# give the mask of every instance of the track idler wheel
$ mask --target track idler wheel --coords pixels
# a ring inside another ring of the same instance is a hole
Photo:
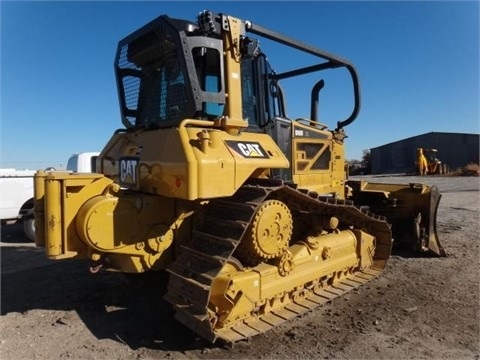
[[[286,204],[278,200],[267,200],[259,206],[256,214],[241,243],[238,248],[238,254],[242,261],[250,265],[255,265],[260,261],[271,259],[278,257],[288,248],[292,233],[293,227],[293,222],[291,213]]]

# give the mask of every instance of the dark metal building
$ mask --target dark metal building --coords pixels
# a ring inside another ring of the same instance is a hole
[[[415,163],[417,155],[417,147],[438,149],[437,157],[452,170],[462,167],[470,163],[474,163],[479,164],[479,134],[432,132],[408,138],[370,149],[372,170],[372,174],[387,173],[395,173],[416,172]]]

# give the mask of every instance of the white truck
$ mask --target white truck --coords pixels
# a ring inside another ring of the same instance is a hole
[[[28,170],[0,169],[0,220],[2,226],[18,221],[22,221],[25,234],[30,240],[34,241],[35,237],[35,230],[33,212],[33,207],[34,185],[33,180],[36,170]],[[95,160],[100,152],[84,152],[73,154],[68,161],[66,170],[74,172],[92,172],[95,167]],[[46,170],[55,171],[50,168]]]

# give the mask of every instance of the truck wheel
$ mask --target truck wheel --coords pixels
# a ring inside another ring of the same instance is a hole
[[[23,224],[23,229],[25,234],[31,241],[35,241],[35,225],[34,218],[32,217],[27,217],[29,218],[25,218],[22,220]]]

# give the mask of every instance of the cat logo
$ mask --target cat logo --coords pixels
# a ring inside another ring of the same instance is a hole
[[[137,181],[137,169],[139,158],[125,157],[120,159],[120,184],[127,185],[136,185]]]
[[[226,141],[228,147],[238,154],[245,158],[269,158],[266,152],[258,142],[248,142],[230,141]]]

